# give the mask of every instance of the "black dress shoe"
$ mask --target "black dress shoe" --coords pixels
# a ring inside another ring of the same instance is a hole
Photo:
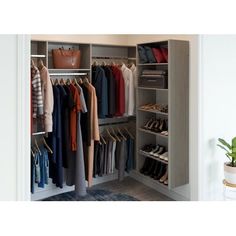
[[[144,175],[151,175],[151,174],[153,171],[155,167],[155,163],[156,164],[154,159],[151,159],[149,166],[145,172],[144,171]]]
[[[156,165],[154,170],[152,174],[151,173],[151,178],[154,178],[157,174],[158,172],[159,174],[160,165],[161,167],[161,162],[157,161],[156,160]]]
[[[159,170],[154,177],[155,180],[159,180],[164,174],[166,170],[166,165],[163,163],[162,162]]]
[[[151,159],[147,157],[144,162],[143,166],[140,170],[140,174],[141,172],[142,174],[147,171],[148,166],[149,167]]]

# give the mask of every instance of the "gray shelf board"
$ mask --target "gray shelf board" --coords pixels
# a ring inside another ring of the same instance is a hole
[[[163,91],[168,91],[168,89],[163,89],[151,87],[147,87],[139,86],[138,89],[143,89],[150,90]]]
[[[67,71],[65,72],[76,71],[88,71],[92,70],[87,68],[75,69],[57,69],[52,68],[48,69],[49,71],[58,72]]]
[[[141,66],[156,66],[163,65],[161,66],[165,65],[168,65],[168,63],[141,63],[136,65]]]
[[[161,183],[157,180],[155,180],[149,176],[147,176],[143,174],[139,173],[141,172],[136,171],[135,172],[141,176],[142,176],[142,178],[147,180],[155,184],[159,187],[159,186],[165,189],[169,190],[169,189],[168,185],[165,185]]]
[[[153,113],[157,114],[164,115],[168,116],[168,113],[161,112],[156,110],[149,110],[138,108],[138,111],[146,112]]]
[[[99,125],[106,125],[113,124],[126,123],[130,121],[135,119],[137,117],[133,116],[120,116],[120,117],[104,118],[100,118],[98,119],[99,123]]]
[[[141,128],[139,128],[139,131],[151,134],[161,137],[166,138],[168,138],[168,136],[162,135],[162,134],[151,131]]]
[[[148,154],[140,150],[139,153],[140,155],[151,158],[155,160],[163,163],[168,165],[168,162],[163,160],[159,158]]]

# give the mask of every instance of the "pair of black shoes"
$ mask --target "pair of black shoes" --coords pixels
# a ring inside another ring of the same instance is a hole
[[[163,163],[147,157],[145,160],[145,161],[142,168],[140,169],[140,173],[144,174],[145,175],[149,176],[154,179],[157,180],[159,180],[165,173],[167,169],[167,165]]]
[[[143,127],[145,129],[150,130],[154,132],[160,133],[164,131],[167,131],[168,129],[168,120],[164,119],[155,119],[151,118],[151,119],[147,121]]]

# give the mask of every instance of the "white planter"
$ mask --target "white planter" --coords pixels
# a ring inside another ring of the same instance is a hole
[[[232,167],[228,165],[230,163],[224,163],[224,173],[225,179],[228,183],[236,185],[236,167]]]

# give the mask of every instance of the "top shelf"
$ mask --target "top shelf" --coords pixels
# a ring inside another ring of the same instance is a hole
[[[145,63],[143,64],[136,64],[139,66],[157,66],[162,65],[163,66],[164,65],[168,65],[168,63]]]

